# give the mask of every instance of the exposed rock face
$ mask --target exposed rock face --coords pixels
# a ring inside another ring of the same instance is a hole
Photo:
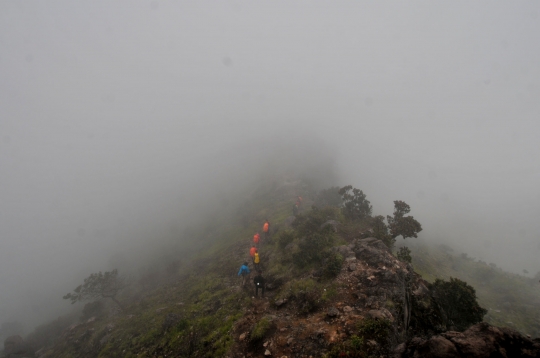
[[[29,347],[24,342],[21,336],[17,335],[13,336],[11,336],[5,339],[4,344],[4,352],[8,358],[12,356],[15,357],[15,354],[21,354],[27,352]]]
[[[445,357],[449,358],[460,357],[477,357],[481,358],[496,357],[540,357],[540,339],[531,340],[523,336],[517,331],[507,328],[501,328],[492,326],[484,322],[471,326],[468,330],[461,332],[449,331],[432,337],[427,339],[416,337],[404,344],[399,346],[394,352],[395,358],[422,357]]]
[[[343,245],[341,246],[337,246],[333,248],[334,251],[338,253],[345,259],[356,257],[354,252],[349,245]]]

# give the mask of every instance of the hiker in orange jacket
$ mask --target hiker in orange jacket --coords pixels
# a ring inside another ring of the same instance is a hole
[[[250,250],[250,256],[253,258],[257,250],[255,246],[253,244]]]
[[[263,232],[266,240],[267,238],[268,240],[269,234],[269,222],[270,221],[266,220],[263,226]]]
[[[253,236],[253,241],[255,246],[257,246],[259,242],[260,238],[260,236],[258,232]]]

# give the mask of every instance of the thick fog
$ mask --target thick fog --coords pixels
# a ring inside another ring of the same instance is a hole
[[[365,191],[377,214],[391,214],[394,200],[405,200],[423,226],[422,240],[454,244],[471,255],[515,272],[540,270],[540,160],[540,2],[309,2],[91,1],[50,1],[44,2],[1,1],[0,7],[0,321],[19,320],[30,326],[70,309],[62,297],[91,272],[113,268],[121,260],[138,263],[180,237],[184,226],[196,221],[199,214],[219,210],[215,203],[245,194],[243,190],[270,173],[318,169],[322,184],[351,184]]]

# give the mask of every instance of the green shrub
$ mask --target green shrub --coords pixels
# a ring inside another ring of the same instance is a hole
[[[277,242],[280,249],[284,249],[287,245],[293,242],[294,238],[294,234],[291,230],[288,230],[280,232],[277,238]]]
[[[357,326],[359,334],[366,339],[370,340],[374,340],[380,343],[384,343],[389,336],[390,331],[391,327],[391,322],[387,320],[383,320],[367,318],[359,322]]]
[[[384,217],[380,215],[371,218],[370,224],[373,231],[373,236],[378,239],[382,241],[387,246],[391,249],[394,245],[396,240],[389,234],[388,227],[384,221]]]
[[[342,266],[344,261],[342,256],[340,254],[336,253],[330,253],[326,259],[323,268],[323,276],[328,278],[332,278],[337,276],[341,271]]]
[[[440,306],[442,315],[443,322],[448,329],[463,331],[472,325],[482,321],[484,316],[488,312],[484,308],[480,307],[477,301],[476,292],[474,288],[465,282],[455,278],[450,278],[450,281],[445,281],[437,278],[434,283],[430,285],[434,298]]]
[[[344,357],[353,358],[376,357],[387,357],[389,353],[389,339],[390,331],[392,326],[390,322],[386,320],[382,320],[366,319],[358,324],[358,334],[352,335],[350,339],[338,344],[333,347],[327,356],[329,358],[340,358]],[[378,344],[373,345],[368,341],[374,341]]]
[[[313,279],[299,279],[288,282],[284,287],[281,292],[275,299],[286,298],[294,302],[298,313],[303,314],[309,313],[318,309],[323,300],[322,296],[323,294],[323,290]]]
[[[369,202],[366,198],[366,196],[361,190],[354,188],[350,185],[348,185],[340,189],[338,193],[342,196],[343,206],[342,210],[344,215],[351,220],[360,220],[371,215],[372,211],[372,207]],[[352,189],[352,193],[350,192]]]
[[[293,261],[295,265],[301,268],[314,263],[320,263],[327,255],[326,249],[332,246],[335,236],[328,232],[326,233],[314,233],[309,236],[302,239],[298,245],[298,251],[293,254]]]
[[[410,212],[410,206],[402,201],[394,201],[394,205],[395,207],[394,211],[393,216],[387,216],[388,226],[390,233],[391,237],[394,238],[401,235],[405,239],[411,237],[417,238],[417,234],[422,230],[421,224],[411,216],[406,216],[404,215]]]
[[[401,247],[398,251],[396,255],[397,258],[402,261],[405,262],[411,263],[412,261],[411,252],[409,248],[405,246],[406,247]]]
[[[339,213],[339,209],[330,207],[320,209],[314,206],[309,212],[297,215],[296,219],[292,224],[292,226],[296,231],[299,237],[309,236],[315,233],[330,232],[334,229],[330,226],[325,226],[322,230],[321,228],[322,224],[331,219],[337,219]]]
[[[271,327],[271,322],[268,318],[264,317],[256,323],[251,333],[250,338],[251,341],[258,341],[263,339],[269,331]]]

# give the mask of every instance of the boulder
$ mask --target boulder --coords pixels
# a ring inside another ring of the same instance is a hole
[[[435,336],[430,339],[419,344],[416,355],[423,356],[431,356],[436,357],[447,358],[460,357],[458,351],[453,343],[447,339],[441,336]]]
[[[341,255],[345,260],[352,257],[355,257],[355,254],[353,250],[347,245],[340,245],[342,246],[337,246],[333,248],[333,250]]]
[[[335,220],[328,220],[320,226],[320,229],[322,229],[329,225],[332,226],[333,231],[337,233],[338,232],[338,228],[340,224]]]
[[[494,327],[484,322],[475,325],[463,332],[459,332],[451,331],[440,334],[427,339],[416,337],[405,343],[405,348],[401,345],[396,348],[393,355],[397,358],[420,357],[445,357],[449,358],[458,357],[477,357],[481,358],[496,357],[540,357],[540,339],[532,340],[509,328],[502,328]]]
[[[23,346],[23,340],[21,336],[17,335],[7,337],[4,341],[4,350],[6,354],[19,353],[24,353],[22,352],[18,352],[20,351],[22,346]]]
[[[417,289],[413,291],[413,295],[418,296],[424,296],[428,294],[429,293],[429,289],[421,282],[420,282]]]
[[[386,320],[388,320],[392,322],[394,321],[394,317],[393,316],[387,309],[383,308],[376,310],[370,310],[367,312],[367,316],[373,319]]]
[[[339,316],[340,313],[338,309],[334,307],[330,307],[327,312],[327,316],[332,318],[335,317]]]
[[[367,237],[369,238],[361,239],[357,240],[357,244],[362,245],[369,245],[369,244],[374,242],[378,240],[377,238],[371,237]]]

